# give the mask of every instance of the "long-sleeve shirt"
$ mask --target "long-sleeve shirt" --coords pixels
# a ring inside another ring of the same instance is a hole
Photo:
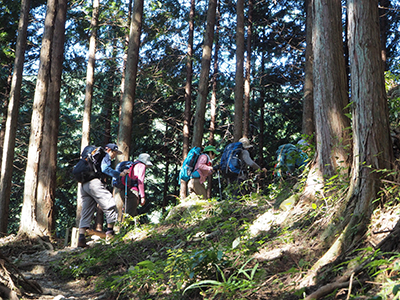
[[[199,181],[200,181],[201,184],[205,182],[207,177],[212,174],[213,170],[211,160],[208,155],[203,153],[203,154],[200,155],[195,166],[194,171],[196,171],[199,173],[200,177]]]
[[[255,170],[261,169],[260,168],[260,167],[257,163],[252,160],[248,151],[244,149],[244,150],[241,151],[240,155],[240,159],[246,163],[246,165],[250,166],[251,167]]]
[[[115,170],[111,167],[111,159],[108,153],[107,152],[101,163],[101,172],[111,177],[116,177],[117,179],[120,175],[120,172],[119,172]]]
[[[135,180],[137,180],[138,184],[136,188],[136,186],[131,189],[133,189],[139,192],[139,193],[142,198],[145,198],[145,191],[144,182],[146,169],[146,165],[142,163],[139,162],[132,168],[129,174],[129,177]]]

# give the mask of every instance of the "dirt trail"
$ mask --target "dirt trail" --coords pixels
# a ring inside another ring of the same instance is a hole
[[[51,267],[54,262],[59,260],[65,255],[69,253],[75,253],[85,251],[81,248],[66,247],[61,249],[49,250],[43,250],[48,247],[44,244],[38,244],[27,242],[15,241],[15,236],[9,236],[0,239],[0,250],[2,254],[18,271],[26,280],[35,282],[42,288],[43,294],[32,294],[19,298],[25,300],[29,299],[48,300],[53,299],[57,300],[68,299],[93,300],[104,300],[108,299],[104,292],[95,292],[94,287],[89,285],[85,280],[66,280],[54,272]]]

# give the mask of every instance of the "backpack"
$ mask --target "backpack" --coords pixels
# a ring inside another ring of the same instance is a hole
[[[198,158],[201,154],[201,148],[199,147],[193,147],[189,152],[182,165],[179,175],[179,182],[181,179],[186,182],[190,180],[191,178],[196,177],[194,178],[199,177],[199,176],[198,172],[194,172],[194,168],[197,162]]]
[[[298,168],[302,167],[305,165],[308,158],[307,154],[292,144],[285,144],[280,146],[279,146],[276,152],[277,159],[277,163],[275,166],[276,173],[278,177],[282,177],[282,172],[287,173],[293,173],[297,167]]]
[[[101,162],[105,155],[106,155],[106,151],[101,147],[97,147],[93,145],[89,145],[84,148],[82,152],[81,157],[78,162],[73,168],[72,173],[76,181],[83,183],[87,182],[95,178],[100,178],[102,173],[101,170]]]
[[[122,177],[121,176],[115,177],[113,177],[112,181],[112,185],[117,188],[120,189],[124,189],[125,187],[125,183],[127,182],[128,189],[138,185],[137,179],[133,179],[127,175],[126,175]],[[124,170],[132,168],[140,161],[131,162],[133,161],[123,161],[119,163],[118,163],[115,169],[116,171],[121,172]]]
[[[240,142],[235,142],[237,143],[232,143],[225,147],[225,148],[222,154],[220,164],[220,168],[223,174],[228,175],[237,175],[241,172],[242,168],[242,162],[240,158],[241,151],[243,150],[243,144]]]

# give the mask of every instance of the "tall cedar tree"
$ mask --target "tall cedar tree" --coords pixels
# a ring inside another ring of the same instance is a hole
[[[243,136],[249,137],[250,133],[250,105],[251,83],[251,73],[252,41],[252,28],[253,22],[252,18],[253,6],[253,1],[249,0],[248,7],[249,7],[248,12],[247,40],[246,54],[247,53],[245,69],[244,90],[244,104],[243,127]]]
[[[50,68],[52,43],[56,10],[56,0],[48,0],[47,6],[44,31],[40,54],[40,63],[36,83],[31,122],[31,129],[25,177],[24,194],[20,225],[18,235],[32,237],[42,236],[46,230],[46,226],[38,222],[37,192],[39,181],[38,175],[41,156],[45,110],[47,96],[50,77],[49,78]]]
[[[243,100],[244,78],[243,80],[244,62],[244,0],[238,0],[236,7],[237,18],[236,35],[236,63],[235,86],[235,97],[234,120],[234,141],[237,142],[242,136],[243,132]]]
[[[310,139],[314,134],[315,130],[314,123],[314,114],[313,91],[313,64],[312,41],[312,27],[313,21],[312,0],[305,0],[306,22],[306,31],[305,66],[305,70],[303,90],[304,94],[303,99],[303,108],[302,129],[302,133],[307,136],[308,143],[314,142]]]
[[[205,35],[204,40],[200,75],[198,97],[197,96],[193,137],[192,146],[202,146],[204,128],[205,116],[205,111],[208,93],[209,75],[211,61],[212,47],[214,35],[214,29],[216,13],[217,0],[210,0],[207,13],[207,22]]]
[[[90,130],[91,118],[92,104],[94,81],[95,63],[96,59],[95,57],[96,53],[97,33],[98,22],[99,14],[99,0],[93,0],[93,9],[90,30],[91,33],[89,43],[88,63],[87,68],[86,80],[85,95],[84,110],[82,122],[81,152],[82,153],[83,149],[90,144]],[[81,183],[78,183],[77,196],[76,221],[76,225],[79,226],[80,218],[81,217],[82,203],[79,201],[80,197],[80,187]]]
[[[344,250],[356,244],[364,236],[370,221],[370,217],[376,203],[381,186],[381,174],[378,170],[390,170],[394,161],[389,124],[388,109],[385,89],[384,72],[384,67],[380,53],[380,39],[378,5],[378,0],[369,1],[355,0],[348,0],[348,7],[349,47],[350,61],[352,98],[353,132],[353,162],[349,193],[350,204],[355,207],[345,234]]]
[[[49,236],[55,233],[55,216],[54,209],[56,186],[57,156],[57,148],[59,125],[60,103],[60,95],[62,67],[64,56],[65,26],[67,7],[67,0],[58,0],[54,28],[54,32],[51,55],[51,72],[49,86],[46,103],[45,114],[45,121],[43,131],[43,136],[41,157],[47,159],[40,159],[39,168],[39,177],[37,195],[37,217],[38,223],[46,230],[45,233]]]
[[[313,0],[313,10],[315,14],[313,20],[312,34],[313,58],[313,79],[314,113],[316,132],[316,158],[315,163],[311,169],[307,181],[306,196],[313,196],[318,190],[323,188],[325,178],[329,178],[338,173],[346,174],[349,166],[349,153],[350,138],[349,131],[350,122],[346,114],[346,107],[349,101],[347,91],[347,80],[343,49],[341,18],[341,0]]]
[[[117,163],[124,160],[129,160],[129,151],[131,142],[133,118],[134,103],[136,88],[136,82],[138,69],[139,53],[140,40],[143,14],[143,7],[144,3],[143,0],[136,0],[134,3],[130,28],[129,43],[127,60],[125,72],[125,84],[123,98],[122,98],[118,137],[118,145],[123,154],[117,157]],[[122,220],[122,213],[123,201],[119,194],[115,195],[116,202],[119,213],[119,219]]]
[[[191,3],[189,15],[189,27],[188,40],[186,62],[186,72],[185,97],[185,109],[184,113],[183,134],[183,143],[182,164],[189,151],[190,141],[189,143],[190,131],[190,126],[192,97],[192,89],[193,67],[193,51],[194,29],[195,1],[196,0],[191,0]],[[180,185],[180,198],[182,199],[186,197],[187,193],[187,182],[181,180]]]
[[[13,167],[15,148],[16,132],[21,92],[22,79],[27,39],[27,34],[28,20],[30,5],[30,0],[21,0],[21,11],[18,28],[18,34],[16,48],[14,68],[12,79],[6,124],[2,157],[0,184],[0,234],[7,234],[9,205],[11,190],[12,173]]]

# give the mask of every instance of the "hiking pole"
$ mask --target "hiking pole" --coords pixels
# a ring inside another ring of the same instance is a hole
[[[222,202],[222,198],[221,183],[220,176],[220,172],[218,169],[218,180],[219,186],[220,198]]]
[[[128,198],[127,194],[128,186],[127,188],[128,184],[127,185],[128,181],[128,178],[126,173],[125,178],[125,197],[124,201],[125,199],[124,210],[124,214],[128,213],[127,212],[127,198]]]

